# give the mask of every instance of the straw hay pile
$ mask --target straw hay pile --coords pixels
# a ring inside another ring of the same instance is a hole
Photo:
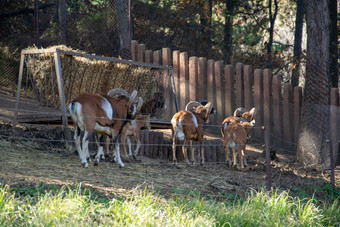
[[[61,54],[60,56],[66,101],[68,103],[72,101],[78,94],[87,93],[96,93],[105,94],[111,89],[119,87],[131,92],[136,89],[139,95],[144,99],[144,104],[155,98],[156,94],[160,92],[163,93],[166,86],[168,77],[158,69],[151,69],[149,68],[99,60],[94,60],[83,57]],[[39,100],[51,106],[60,106],[53,54],[41,54],[37,56],[30,56],[26,62],[27,68],[33,79],[33,83],[38,95]],[[76,51],[64,46],[54,46],[53,49],[57,48],[68,51],[72,51],[80,53],[85,52]]]

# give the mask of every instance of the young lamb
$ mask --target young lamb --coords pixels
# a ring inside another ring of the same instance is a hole
[[[151,128],[150,119],[150,115],[138,115],[135,119],[126,123],[123,127],[121,134],[121,143],[124,153],[125,157],[133,158],[135,161],[141,144],[139,137],[140,131],[143,128],[150,130]],[[136,148],[132,154],[130,137],[131,137],[134,136],[137,142],[137,144]],[[129,149],[129,156],[127,154],[126,148],[125,143],[126,145],[126,139]]]

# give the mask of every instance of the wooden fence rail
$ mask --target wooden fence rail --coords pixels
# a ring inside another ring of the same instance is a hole
[[[271,69],[253,69],[252,66],[239,63],[235,65],[223,65],[223,62],[194,56],[189,57],[187,53],[176,50],[171,53],[170,48],[165,48],[155,51],[145,50],[145,44],[140,44],[136,41],[131,41],[131,48],[132,60],[140,62],[172,66],[179,105],[180,109],[184,109],[185,105],[191,100],[208,100],[212,102],[217,111],[217,115],[213,119],[212,125],[217,125],[214,127],[216,133],[220,132],[219,126],[225,117],[232,115],[234,110],[238,107],[244,107],[249,109],[253,107],[257,108],[256,123],[257,127],[254,131],[254,137],[258,140],[264,142],[264,134],[260,127],[263,126],[271,128],[271,138],[273,146],[280,147],[290,151],[294,151],[296,147],[299,132],[302,103],[303,96],[301,87],[292,87],[290,83],[282,84],[282,76],[272,75]],[[333,88],[331,92],[331,128],[333,141],[339,141],[340,136],[339,113],[339,89]],[[170,119],[175,112],[175,108],[174,99],[169,97],[167,105],[170,107],[168,118]],[[337,154],[338,144],[334,146],[334,154]]]

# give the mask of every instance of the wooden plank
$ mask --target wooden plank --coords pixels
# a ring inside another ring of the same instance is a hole
[[[141,130],[139,136],[140,142],[141,140],[141,145],[139,151],[138,150],[138,155],[144,156],[144,150],[145,146],[144,143],[145,142],[144,139],[145,132],[148,130]]]
[[[254,72],[254,106],[257,110],[257,113],[255,117],[256,125],[254,129],[254,137],[263,141],[264,137],[263,136],[263,131],[259,127],[263,126],[263,112],[264,114],[263,107],[263,102],[264,104],[263,97],[263,71],[257,68]]]
[[[277,147],[281,147],[283,143],[284,143],[282,139],[283,137],[283,124],[282,126],[283,121],[282,116],[283,118],[282,111],[283,111],[282,106],[282,96],[281,92],[282,88],[281,85],[282,81],[281,76],[277,75],[273,76],[272,86],[273,104],[273,128],[272,132],[274,136],[272,144]],[[286,125],[286,119],[284,119],[285,123]]]
[[[176,89],[179,109],[180,109],[181,103],[181,98],[182,92],[180,88],[180,51],[176,50],[174,50],[172,55],[173,59],[172,62],[173,70],[173,74],[175,82]]]
[[[61,108],[62,112],[63,112],[62,121],[63,127],[66,128],[68,127],[67,111],[66,104],[64,88],[64,84],[63,82],[61,66],[60,55],[58,51],[55,54],[54,52],[55,67],[57,80],[58,86],[58,90]]]
[[[244,92],[243,79],[244,81],[243,72],[243,63],[237,63],[236,66],[236,108],[243,107],[244,107]]]
[[[16,99],[14,115],[14,117],[13,122],[15,126],[17,124],[18,110],[20,99],[20,94],[22,81],[23,73],[25,58],[25,54],[22,53],[21,55],[20,62],[19,70],[18,83]]]
[[[157,50],[153,52],[153,64],[157,65],[161,65],[162,60],[161,59],[161,51],[159,50]]]
[[[302,107],[302,87],[294,87],[294,141],[295,145],[294,150],[296,152],[298,140],[300,132],[301,113]]]
[[[137,61],[140,62],[145,63],[145,44],[138,44],[138,54]]]
[[[150,139],[150,131],[146,131],[144,134],[144,155],[145,157],[149,157],[150,151],[150,145],[149,147],[150,142],[149,137]]]
[[[253,100],[253,78],[252,67],[249,65],[245,65],[244,68],[244,107],[249,110],[254,107]]]
[[[185,52],[181,52],[180,55],[180,83],[181,95],[180,100],[181,98],[181,104],[180,109],[184,109],[186,104],[190,101],[189,98],[189,83],[188,85],[189,78],[189,74],[188,69],[189,71],[188,64],[188,54]]]
[[[224,67],[225,77],[225,117],[232,116],[234,111],[235,106],[234,79],[234,69],[232,65],[227,65]]]
[[[131,52],[132,60],[136,62],[138,59],[138,41],[134,40],[132,40],[131,43]]]
[[[212,102],[216,108],[216,95],[214,79],[214,67],[215,61],[211,59],[210,58],[207,62],[207,91],[208,101]]]
[[[199,101],[202,100],[207,100],[207,91],[206,87],[207,81],[207,59],[203,57],[200,57],[198,60],[198,78],[199,90],[196,95]]]
[[[223,84],[222,81],[224,76],[223,73],[223,61],[216,61],[214,67],[215,75],[214,80],[215,78],[216,96],[216,105],[214,105],[217,111],[219,111],[219,113],[217,115],[217,122],[220,123],[223,121],[224,117],[226,114],[224,106],[225,102],[224,91],[224,86],[221,85]]]
[[[293,110],[292,106],[293,102],[293,93],[292,84],[290,84],[286,83],[285,85],[284,83],[284,88],[283,107],[283,118],[285,122],[284,121],[283,128],[283,135],[285,148],[291,151],[293,151],[293,144],[294,140],[293,127],[292,122],[293,124]]]
[[[153,62],[153,51],[151,50],[145,50],[145,63],[150,64]]]
[[[176,113],[176,109],[173,91],[171,82],[171,71],[164,71],[165,85],[165,95],[164,93],[165,99],[165,104],[167,105],[168,109],[169,110],[165,111],[164,116],[165,119],[171,119],[172,116]],[[162,65],[167,66],[171,66],[171,52],[170,48],[163,48],[162,51]]]
[[[272,93],[271,89],[272,85],[272,71],[269,69],[264,69],[263,72],[263,88],[264,106],[264,126],[270,130],[271,128],[271,119],[272,103]]]
[[[198,58],[195,56],[193,56],[189,58],[189,96],[190,100],[197,100],[197,96],[196,93],[197,89],[196,85],[198,85]]]

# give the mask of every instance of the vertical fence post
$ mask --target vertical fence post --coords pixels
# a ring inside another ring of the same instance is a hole
[[[235,102],[234,83],[234,69],[232,65],[227,65],[224,67],[225,77],[225,109],[226,115],[224,116],[230,116],[233,114],[233,110],[235,106]]]
[[[273,129],[272,133],[276,136],[272,139],[273,146],[280,147],[281,147],[283,143],[282,139],[283,135],[283,128],[282,124],[284,118],[282,118],[282,111],[283,113],[282,104],[282,93],[281,95],[282,87],[281,85],[282,81],[281,76],[277,75],[273,76],[272,86],[273,104]]]
[[[284,101],[283,115],[285,122],[283,126],[283,137],[285,141],[285,148],[289,150],[290,151],[292,151],[294,147],[293,146],[294,139],[293,130],[293,124],[292,126],[293,120],[293,114],[292,107],[293,99],[292,88],[292,84],[290,84],[286,83],[285,85],[284,83],[284,98],[283,103]]]
[[[144,54],[145,50],[145,44],[138,44],[138,62],[140,62],[144,63],[145,61],[145,52]]]
[[[270,161],[270,127],[264,127],[265,140],[265,144],[266,160],[266,164],[267,182],[267,190],[270,191],[271,191],[272,185],[272,177]]]
[[[252,108],[253,108],[253,87],[253,78],[252,67],[249,65],[245,65],[244,68],[244,107],[249,110]]]
[[[266,128],[270,128],[271,126],[271,117],[272,103],[271,105],[272,97],[272,93],[271,89],[272,81],[272,73],[270,69],[265,69],[263,72],[263,88],[264,106],[263,110],[264,114],[264,125]]]
[[[170,94],[170,93],[175,90],[172,89],[172,83],[171,79],[172,75],[171,73],[168,69],[164,74],[165,74],[164,77],[165,77],[167,82],[164,84],[166,84],[165,91],[165,95],[170,98],[168,98],[164,99],[166,100],[166,105],[168,106],[169,110],[164,113],[164,117],[167,119],[171,119],[172,115],[175,113],[176,109],[174,98],[174,94]],[[162,64],[165,66],[171,66],[171,52],[170,48],[163,48],[162,51]]]
[[[189,96],[190,100],[197,100],[197,93],[199,93],[197,90],[198,85],[197,80],[198,82],[198,58],[195,56],[193,56],[189,58]]]
[[[180,55],[180,79],[181,101],[181,105],[180,109],[184,109],[185,105],[189,102],[189,88],[188,83],[189,79],[188,66],[188,54],[185,52],[181,52]]]
[[[198,60],[198,78],[199,90],[197,95],[199,99],[207,99],[207,91],[206,87],[207,81],[207,62],[206,58],[202,57],[201,56]]]
[[[207,62],[207,91],[208,101],[212,102],[214,107],[216,107],[216,99],[214,81],[214,63],[215,61],[211,59],[210,58]]]
[[[236,66],[236,108],[240,107],[244,107],[244,102],[243,79],[244,79],[243,74],[243,63],[237,63]]]
[[[218,112],[217,115],[217,122],[220,123],[222,122],[224,117],[225,117],[225,109],[223,108],[225,104],[224,91],[224,86],[222,86],[223,70],[223,62],[221,61],[216,61],[214,66],[215,76],[216,97],[216,104],[215,108],[216,108]]]
[[[263,113],[264,115],[263,106],[263,71],[260,69],[256,69],[254,72],[254,105],[257,110],[257,113],[255,117],[256,123],[256,125],[261,126],[263,125]],[[254,131],[255,133],[255,137],[262,140],[263,142],[263,134],[262,130],[258,130],[256,127]]]
[[[56,75],[58,84],[59,100],[60,98],[61,109],[63,114],[62,117],[62,122],[65,129],[68,127],[68,120],[66,104],[64,88],[63,80],[62,76],[62,72],[60,60],[60,55],[58,51],[58,49],[57,48],[55,54],[54,52],[55,65]]]
[[[138,41],[134,40],[132,40],[131,43],[131,56],[133,61],[137,61],[138,57]]]
[[[145,53],[145,63],[150,64],[152,64],[153,60],[153,54],[152,50],[146,50]]]
[[[173,74],[175,82],[175,85],[177,94],[178,107],[182,106],[181,105],[181,96],[182,92],[180,88],[180,53],[178,50],[174,50],[172,56],[173,60],[172,61],[173,70]]]
[[[14,125],[16,125],[18,121],[17,120],[18,114],[18,110],[20,99],[21,85],[22,81],[23,73],[25,58],[25,54],[21,53],[20,65],[19,72],[18,84],[17,91],[16,102],[15,106],[14,119]]]

